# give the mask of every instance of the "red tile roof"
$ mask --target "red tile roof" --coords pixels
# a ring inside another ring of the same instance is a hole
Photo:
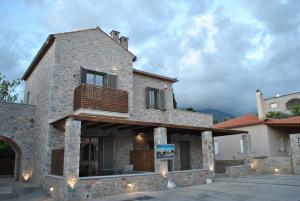
[[[263,124],[270,126],[293,127],[300,127],[300,116],[293,117],[281,119],[275,119],[267,118],[263,120],[259,120],[258,117],[252,114],[246,114],[246,115],[216,124],[212,127],[216,128],[220,128],[225,129],[241,127],[254,125]]]
[[[267,119],[265,120],[265,124],[271,126],[298,126],[296,127],[300,126],[300,116],[296,116],[294,117],[287,118],[281,119]]]
[[[214,125],[214,128],[231,128],[247,126],[252,125],[261,124],[265,121],[262,120],[259,120],[258,117],[252,114],[246,114],[246,115],[236,118],[225,121]]]

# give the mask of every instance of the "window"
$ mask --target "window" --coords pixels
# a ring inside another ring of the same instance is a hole
[[[149,95],[148,93],[149,101],[149,109],[159,109],[159,105],[158,104],[159,102],[158,98],[159,94],[159,90],[157,89],[152,89],[154,88],[148,90]]]
[[[241,154],[245,153],[244,146],[244,139],[240,139],[240,153],[243,153]]]
[[[108,74],[91,70],[86,69],[82,67],[80,69],[81,83],[84,83],[92,85],[105,87],[112,88],[117,88],[117,77],[116,75]]]
[[[153,109],[166,110],[165,103],[165,92],[166,91],[153,88],[147,87],[146,90],[146,108],[149,109]]]
[[[279,140],[279,152],[285,152],[286,150],[285,149],[284,140],[285,139],[281,138]]]
[[[278,107],[277,103],[271,103],[270,106],[272,109],[277,108]]]
[[[218,155],[219,153],[219,146],[217,141],[215,141],[214,144],[214,149],[215,155]]]
[[[289,100],[286,104],[286,106],[287,110],[291,110],[294,106],[300,105],[300,99],[296,98]]]
[[[300,138],[298,138],[298,146],[300,150]]]
[[[89,84],[99,86],[106,86],[105,78],[105,74],[99,73],[100,72],[91,71],[87,71],[86,78],[86,83]]]

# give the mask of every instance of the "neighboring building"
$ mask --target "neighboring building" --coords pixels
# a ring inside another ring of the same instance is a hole
[[[293,134],[300,133],[300,116],[282,119],[276,119],[266,118],[266,112],[265,104],[262,93],[258,90],[256,93],[258,116],[252,114],[248,114],[243,116],[219,123],[214,125],[214,128],[224,129],[241,130],[248,131],[251,137],[251,145],[252,145],[250,153],[245,152],[245,135],[239,135],[219,137],[215,137],[214,140],[215,150],[219,150],[215,157],[218,160],[241,160],[245,159],[245,154],[251,154],[255,158],[270,158],[273,160],[264,161],[265,164],[272,163],[264,166],[272,167],[277,163],[281,163],[280,167],[284,168],[286,172],[290,173],[293,168],[291,167],[287,168],[283,163],[291,163],[291,159],[289,157],[293,155],[294,151],[290,149],[290,135]]]
[[[292,107],[296,105],[300,105],[300,92],[296,92],[298,93],[294,93],[278,96],[280,95],[278,95],[274,97],[264,99],[264,104],[266,113],[270,112],[271,111],[280,112],[278,111],[285,113],[290,113]]]
[[[117,193],[134,191],[162,189],[166,188],[168,169],[172,169],[172,164],[157,159],[155,152],[156,144],[176,144],[174,164],[175,171],[173,178],[176,185],[181,186],[203,183],[214,170],[213,137],[217,136],[234,134],[243,132],[212,128],[212,116],[205,114],[176,109],[173,106],[173,84],[177,79],[133,69],[133,63],[137,57],[128,50],[128,38],[119,36],[119,32],[113,31],[108,35],[98,28],[50,35],[33,60],[23,77],[25,84],[25,101],[28,105],[0,103],[2,123],[8,120],[16,124],[1,125],[0,132],[1,138],[14,145],[15,149],[21,154],[15,159],[20,161],[14,178],[20,178],[41,184],[50,195],[59,200],[79,200],[106,196]],[[4,117],[8,114],[9,118]]]

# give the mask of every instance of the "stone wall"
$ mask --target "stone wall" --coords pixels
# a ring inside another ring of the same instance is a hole
[[[33,163],[36,161],[33,157],[34,151],[33,153],[36,136],[35,137],[36,129],[36,124],[37,120],[35,115],[36,107],[32,105],[21,104],[4,102],[0,102],[0,139],[6,141],[10,144],[17,146],[11,148],[15,149],[19,149],[17,150],[20,151],[20,169],[16,174],[20,177],[23,173],[30,174],[34,169]]]
[[[64,198],[64,178],[59,176],[50,175],[46,175],[46,177],[44,177],[42,184],[42,186],[45,192],[51,196],[53,198],[58,201],[62,201]]]
[[[225,170],[226,166],[235,166],[244,165],[244,160],[215,160],[215,172],[218,173],[225,173]]]
[[[293,174],[293,170],[291,158],[289,157],[271,157],[273,158],[257,159],[253,159],[253,168],[255,173],[258,174]],[[278,172],[275,171],[275,169],[278,169]]]
[[[129,99],[129,111],[132,111],[132,76],[132,60],[133,56],[110,38],[107,34],[98,29],[92,29],[88,30],[55,35],[56,50],[55,51],[55,64],[53,74],[53,78],[51,82],[51,93],[50,118],[52,121],[63,117],[73,112],[73,104],[74,90],[80,83],[80,67],[105,73],[112,74],[113,68],[117,68],[117,88],[128,91]]]
[[[159,174],[150,173],[148,174],[122,175],[115,176],[97,177],[84,178],[80,178],[70,196],[73,201],[78,201],[94,199],[108,196],[117,194],[135,192],[143,191],[147,191],[162,190],[167,189],[167,179]],[[201,184],[205,184],[205,179],[209,177],[209,173],[208,170],[204,170],[198,169],[199,170],[180,171],[176,171],[173,176],[170,172],[168,177],[179,187]],[[129,183],[133,186],[128,186]]]
[[[266,113],[272,111],[280,111],[285,113],[289,113],[291,111],[287,110],[286,104],[289,100],[296,99],[300,99],[300,93],[295,93],[293,94],[281,96],[278,99],[277,97],[266,99],[264,100],[265,110],[266,108]],[[275,108],[271,108],[271,104],[277,104],[277,107]]]
[[[45,175],[48,170],[49,152],[48,146],[49,138],[49,113],[51,98],[50,96],[51,92],[51,83],[53,79],[52,75],[54,63],[55,51],[56,42],[55,41],[37,65],[31,75],[25,82],[25,91],[24,89],[25,97],[26,101],[28,92],[30,93],[29,98],[29,104],[36,105],[36,122],[37,128],[36,135],[34,139],[35,141],[33,150],[36,150],[33,157],[35,162],[34,165],[33,178],[40,178]]]
[[[166,123],[186,125],[195,126],[212,127],[213,122],[212,121],[212,116],[208,114],[201,113],[188,111],[184,110],[176,109],[173,108],[173,92],[172,83],[170,82],[157,79],[151,77],[145,76],[138,74],[133,74],[133,92],[134,96],[133,98],[134,108],[133,112],[130,117],[131,118],[136,120],[145,121],[161,122]],[[153,109],[146,109],[146,87],[158,88],[156,89],[164,90],[165,94],[166,110],[164,111]]]
[[[242,165],[238,166],[226,166],[225,169],[226,169],[225,172],[227,176],[234,177],[244,176],[248,176],[252,174],[251,166],[249,165]]]

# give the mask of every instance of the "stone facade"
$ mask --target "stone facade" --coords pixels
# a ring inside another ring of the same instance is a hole
[[[15,179],[19,180],[23,179],[21,175],[29,174],[31,180],[33,168],[33,161],[36,160],[33,153],[35,141],[36,127],[37,119],[35,115],[36,113],[36,106],[24,104],[9,103],[5,102],[0,102],[0,123],[1,121],[0,130],[0,140],[7,142],[16,153],[16,159]],[[33,179],[37,179],[34,176]]]
[[[300,104],[300,92],[297,93],[289,94],[288,95],[284,95],[277,97],[269,98],[264,100],[264,104],[266,113],[272,111],[280,111],[286,113],[290,113],[290,110],[288,110],[287,105],[287,104],[290,100],[297,99]]]
[[[47,190],[55,199],[73,200],[87,198],[87,189],[92,188],[91,197],[100,197],[117,193],[124,192],[124,185],[130,181],[139,184],[132,190],[152,190],[165,188],[166,184],[165,173],[168,173],[168,161],[156,161],[155,169],[158,174],[142,175],[105,179],[79,179],[80,142],[85,133],[81,122],[68,118],[62,130],[53,127],[51,123],[73,113],[74,91],[81,83],[80,69],[83,68],[104,73],[117,75],[117,89],[128,91],[128,104],[129,112],[121,117],[133,120],[195,126],[212,128],[212,116],[200,113],[181,110],[173,108],[173,90],[172,85],[175,80],[136,72],[132,68],[135,56],[105,33],[99,28],[51,35],[52,42],[44,43],[47,47],[42,56],[38,55],[40,61],[32,63],[36,66],[25,79],[24,99],[35,106],[26,106],[26,111],[22,111],[26,116],[31,107],[34,120],[34,127],[27,128],[23,133],[30,132],[28,141],[36,140],[30,148],[21,146],[23,142],[20,142],[21,149],[27,150],[33,156],[21,164],[22,168],[30,164],[30,169],[33,173],[33,178]],[[177,146],[182,141],[187,140],[191,142],[191,171],[186,172],[178,172],[174,175],[174,179],[179,186],[203,183],[209,168],[213,172],[214,163],[212,137],[211,132],[205,132],[196,136],[174,134],[168,141],[166,128],[158,127],[152,132],[145,132],[146,138],[152,138],[154,144],[174,142]],[[88,133],[95,136],[109,135],[114,137],[114,145],[115,149],[113,163],[114,168],[121,168],[130,163],[130,151],[137,147],[149,149],[150,144],[135,144],[135,133],[131,131],[121,131],[114,129],[109,129],[100,133],[96,128]],[[146,87],[151,87],[165,91],[165,111],[146,108]],[[53,149],[64,149],[64,170],[63,177],[49,176],[51,164],[51,154]],[[175,163],[175,169],[180,171],[180,157],[176,156]],[[50,191],[51,186],[56,190]],[[203,167],[207,170],[199,170]],[[177,148],[176,153],[181,150]],[[33,149],[38,151],[32,152]],[[35,163],[31,161],[39,161]]]
[[[253,169],[255,174],[293,174],[293,169],[292,162],[290,157],[273,157],[275,158],[269,157],[271,158],[257,159],[253,159],[252,163],[253,165]]]
[[[241,165],[239,166],[226,166],[225,169],[225,174],[231,177],[237,177],[244,176],[248,176],[252,174],[251,166],[249,165]]]

